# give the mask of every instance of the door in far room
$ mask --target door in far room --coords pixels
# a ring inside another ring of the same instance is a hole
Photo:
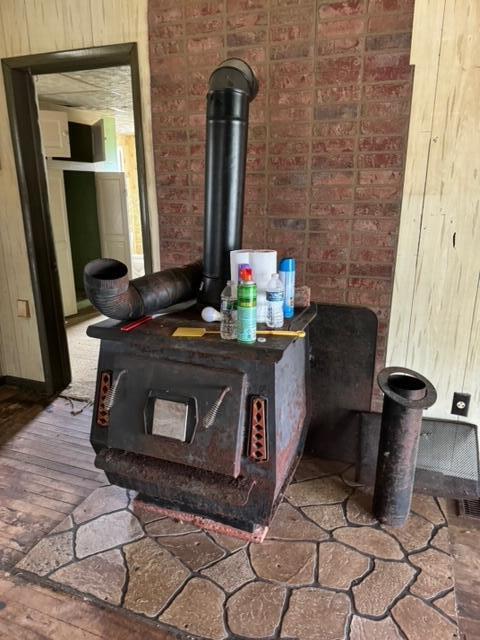
[[[98,221],[99,225],[102,257],[114,258],[126,264],[130,274],[132,273],[131,244],[129,233],[129,226],[125,177],[123,173],[115,172],[103,172],[95,174]]]

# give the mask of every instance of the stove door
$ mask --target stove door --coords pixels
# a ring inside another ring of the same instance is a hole
[[[115,395],[115,400],[110,412],[108,432],[108,446],[235,477],[239,475],[244,436],[246,397],[246,374],[240,371],[229,369],[214,369],[204,366],[126,354],[119,354],[113,349],[103,353],[102,369],[111,369],[114,383],[117,376],[123,370]]]

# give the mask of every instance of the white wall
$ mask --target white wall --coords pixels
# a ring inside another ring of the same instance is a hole
[[[151,128],[150,77],[148,53],[148,39],[147,0],[0,0],[0,58],[128,42],[137,42],[138,49],[142,98],[142,113],[149,208],[150,212],[154,267],[159,268],[159,239]],[[21,210],[8,118],[3,80],[0,84],[0,283],[0,374],[27,378],[40,381],[44,379]],[[27,299],[33,312],[31,318],[16,318],[16,299]]]
[[[439,399],[427,414],[433,417],[449,418],[454,390],[473,394],[468,420],[480,424],[480,131],[480,2],[476,0],[416,0],[411,62],[416,66],[402,211],[387,359],[389,364],[410,367],[427,376],[437,388]]]

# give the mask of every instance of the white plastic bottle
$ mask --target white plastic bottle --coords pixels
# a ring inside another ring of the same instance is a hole
[[[267,316],[266,323],[269,328],[281,328],[284,323],[284,287],[278,273],[274,273],[268,283],[266,292],[267,308]]]

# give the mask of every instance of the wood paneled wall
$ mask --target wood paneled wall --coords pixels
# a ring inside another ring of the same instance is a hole
[[[480,69],[480,3],[476,0],[416,0],[411,61],[415,66],[415,74],[406,171],[387,358],[389,364],[408,366],[426,375],[437,387],[439,398],[428,414],[438,417],[450,418],[453,391],[472,393],[472,403],[468,419],[480,425],[480,304],[479,295],[480,255]]]
[[[159,239],[151,128],[150,83],[147,12],[147,0],[0,0],[0,58],[137,41],[142,95],[142,112],[148,192],[147,196],[150,211],[154,269],[159,267]],[[0,283],[0,374],[39,380],[44,380],[37,326],[17,181],[8,120],[3,79],[0,83]],[[32,314],[30,318],[17,318],[16,299],[25,299],[29,301]]]

